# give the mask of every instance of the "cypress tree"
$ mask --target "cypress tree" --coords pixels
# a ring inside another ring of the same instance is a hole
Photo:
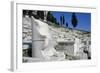
[[[78,25],[78,21],[75,13],[72,13],[72,20],[71,21],[74,28]]]
[[[62,16],[60,16],[60,17],[61,27],[62,25]]]

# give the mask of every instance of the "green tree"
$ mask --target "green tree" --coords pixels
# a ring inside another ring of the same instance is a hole
[[[52,12],[49,11],[47,15],[47,21],[49,21],[55,24],[57,24],[57,19],[53,16]]]
[[[74,28],[78,25],[78,21],[75,13],[72,13],[72,20],[71,21]]]
[[[52,15],[50,11],[49,11],[47,15],[47,21],[52,21]]]
[[[37,11],[37,15],[40,16],[38,17],[44,20],[44,11]]]
[[[26,14],[26,10],[23,10],[23,18]]]
[[[65,18],[63,14],[62,16],[62,22],[64,26],[65,24]]]
[[[34,11],[30,10],[29,9],[28,14],[30,18],[32,16],[32,12]]]
[[[23,18],[25,15],[29,15],[29,10],[23,10]]]
[[[66,22],[66,27],[68,27],[68,22]]]
[[[57,23],[58,27],[60,25],[58,21]]]
[[[63,18],[62,20],[62,16],[60,16],[61,27],[63,23],[62,22]]]

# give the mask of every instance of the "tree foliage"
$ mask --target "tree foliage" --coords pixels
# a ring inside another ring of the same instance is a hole
[[[44,20],[44,11],[37,11],[37,15],[40,16],[38,17]]]
[[[63,23],[62,22],[63,19],[61,15],[60,17],[61,27]]]
[[[62,16],[63,20],[62,21],[63,25],[65,25],[65,19],[64,15]]]
[[[47,15],[47,21],[49,21],[55,24],[57,24],[57,19],[53,16],[52,12],[49,11]]]
[[[23,10],[23,18],[25,15],[29,15],[29,10]]]
[[[72,13],[72,20],[71,21],[74,28],[78,25],[78,21],[75,13]]]
[[[61,15],[60,18],[61,26],[65,25],[65,19],[64,15]]]
[[[66,27],[68,27],[68,22],[66,22]]]

